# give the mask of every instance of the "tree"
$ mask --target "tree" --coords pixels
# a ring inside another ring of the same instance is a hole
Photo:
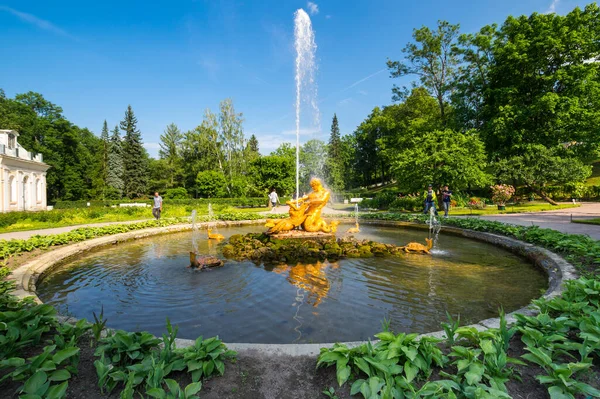
[[[462,133],[448,129],[425,132],[413,138],[412,144],[400,150],[392,164],[393,173],[401,186],[411,191],[420,191],[429,184],[439,187],[446,184],[455,189],[462,189],[472,186],[482,186],[488,183],[490,178],[485,171],[486,165],[486,156],[483,144],[474,131]]]
[[[464,119],[476,120],[491,160],[524,155],[532,145],[540,144],[547,148],[574,143],[573,156],[585,161],[597,158],[600,138],[600,71],[598,38],[600,34],[600,8],[595,4],[590,4],[583,10],[577,8],[566,15],[534,13],[530,16],[509,17],[500,28],[486,27],[475,37],[468,41],[473,51],[471,58],[467,58],[467,70],[480,71],[478,79],[471,79],[468,88],[461,88],[459,93],[463,98],[472,97],[474,115]]]
[[[108,171],[108,162],[110,142],[109,132],[106,119],[104,121],[101,133],[102,147],[100,155],[101,161],[101,170],[100,174],[102,185],[102,198],[104,198],[106,194]]]
[[[259,188],[265,196],[271,189],[275,188],[280,195],[285,195],[295,192],[295,158],[288,156],[270,155],[261,157],[255,160],[253,170],[257,173],[253,178]]]
[[[198,173],[196,180],[196,184],[197,191],[199,195],[206,198],[221,197],[227,193],[225,189],[226,184],[226,180],[222,173],[218,171],[211,170],[207,170]]]
[[[168,189],[177,186],[176,181],[179,181],[182,177],[183,172],[182,167],[181,147],[183,136],[176,124],[172,123],[167,126],[167,127],[163,135],[160,136],[160,146],[159,155],[161,159],[165,160],[166,172],[167,173]]]
[[[495,165],[496,174],[500,180],[509,181],[515,180],[525,185],[532,191],[537,194],[543,199],[553,205],[558,204],[547,195],[546,188],[550,185],[563,185],[569,183],[583,182],[591,173],[591,166],[586,166],[578,159],[571,156],[561,147],[551,149],[539,144],[529,146],[523,154],[504,159]]]
[[[107,173],[106,184],[108,187],[107,196],[114,199],[120,199],[123,195],[124,188],[123,175],[124,171],[122,154],[122,145],[118,126],[115,126],[110,137],[107,167]]]
[[[123,178],[125,195],[130,198],[141,197],[146,195],[146,189],[148,178],[148,171],[147,169],[148,157],[142,143],[141,133],[137,128],[137,120],[130,104],[125,113],[124,119],[120,122],[120,129],[124,132],[123,143],[123,165],[124,169]]]
[[[438,21],[437,30],[433,31],[426,26],[413,30],[413,37],[416,43],[408,43],[402,51],[406,54],[407,63],[399,61],[392,61],[388,59],[387,64],[391,77],[396,78],[414,74],[419,76],[420,82],[437,99],[442,120],[446,122],[446,102],[454,84],[454,77],[458,61],[455,49],[456,42],[459,32],[459,25],[453,25],[445,21]],[[408,93],[406,88],[401,89],[394,85],[392,90],[394,101],[404,100]]]
[[[226,186],[228,193],[232,193],[232,181],[242,173],[244,169],[244,157],[245,141],[242,127],[243,119],[241,113],[236,113],[231,99],[226,99],[220,103],[219,128],[219,139],[222,144],[223,153],[223,157],[225,161],[227,180]]]
[[[342,152],[342,145],[338,123],[337,115],[334,113],[331,129],[331,133],[327,149],[327,156],[325,164],[325,169],[326,181],[331,189],[338,192],[343,190],[345,185],[344,180],[344,174]]]
[[[244,159],[245,157],[245,164],[250,164],[260,156],[259,148],[259,144],[257,139],[254,134],[252,134],[246,145]]]

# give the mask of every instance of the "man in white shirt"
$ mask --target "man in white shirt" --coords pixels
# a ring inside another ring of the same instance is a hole
[[[159,196],[158,192],[154,192],[154,203],[152,211],[154,217],[159,221],[162,210],[162,206],[163,200],[161,196]]]
[[[274,212],[277,204],[279,203],[279,198],[277,194],[275,189],[274,188],[270,194],[269,193],[269,197],[272,207],[271,212]]]

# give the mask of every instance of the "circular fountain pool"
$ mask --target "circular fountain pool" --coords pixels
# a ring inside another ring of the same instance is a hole
[[[227,261],[224,267],[207,271],[198,271],[188,268],[192,233],[177,233],[141,239],[95,250],[76,260],[53,270],[37,286],[37,294],[42,301],[54,305],[61,313],[89,319],[103,307],[108,326],[132,331],[145,330],[158,335],[165,331],[165,318],[180,326],[179,337],[193,339],[200,335],[209,336],[219,335],[225,342],[266,343],[317,343],[364,340],[381,330],[381,321],[385,318],[391,321],[391,329],[398,332],[427,332],[439,330],[447,312],[455,316],[460,313],[462,325],[497,316],[500,305],[507,313],[526,305],[548,287],[545,273],[518,256],[489,244],[457,237],[442,235],[431,256],[412,254],[396,257],[355,259],[309,264],[267,266],[245,261]],[[424,242],[425,231],[393,227],[362,226],[357,238],[402,245],[411,241]],[[264,231],[262,226],[223,228],[218,231],[226,236]],[[220,256],[220,245],[202,240],[199,244],[200,253]]]

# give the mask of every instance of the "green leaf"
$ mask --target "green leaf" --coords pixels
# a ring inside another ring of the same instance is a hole
[[[21,358],[16,357],[12,357],[14,358],[11,358],[0,361],[0,369],[2,368],[15,367],[19,367],[25,364],[25,360]]]
[[[175,395],[179,394],[180,388],[178,384],[175,380],[171,379],[165,379],[164,381],[169,389],[170,393],[171,393]]]
[[[66,359],[73,356],[78,353],[79,353],[80,349],[76,347],[72,347],[61,350],[54,355],[52,359],[55,363],[60,364]]]
[[[552,386],[548,388],[548,392],[550,396],[551,399],[574,399],[574,396],[565,391],[561,388],[556,386]]]
[[[68,386],[68,383],[69,382],[65,381],[58,385],[54,385],[50,387],[46,395],[46,399],[61,399],[65,397]]]
[[[474,363],[469,367],[469,371],[465,373],[465,380],[466,378],[468,384],[470,385],[474,385],[480,382],[482,378],[483,374],[485,370],[484,366],[482,364]]]
[[[415,366],[408,360],[407,360],[404,365],[404,371],[406,378],[407,382],[411,382],[417,376],[419,369]]]
[[[50,381],[57,381],[55,382],[68,380],[71,376],[70,372],[66,370],[62,369],[61,370],[57,370],[50,374],[49,378],[47,379]]]
[[[349,366],[345,366],[337,369],[336,373],[338,385],[341,387],[348,379],[350,375],[351,370]]]
[[[146,395],[150,396],[154,398],[161,399],[165,399],[166,397],[166,392],[161,388],[153,388],[151,389],[146,391]]]
[[[366,381],[363,379],[357,379],[352,385],[350,395],[352,396],[356,394],[361,391],[361,388],[363,384],[366,384]]]
[[[30,394],[34,394],[38,392],[42,386],[46,383],[47,379],[47,374],[43,371],[38,371],[34,374],[25,382],[23,391]]]
[[[196,393],[200,391],[202,387],[202,383],[200,382],[195,382],[197,383],[192,383],[186,386],[185,391],[185,397],[189,397],[196,394]]]

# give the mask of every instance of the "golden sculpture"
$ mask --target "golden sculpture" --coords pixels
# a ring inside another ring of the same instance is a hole
[[[290,231],[297,227],[301,226],[304,231],[311,232],[335,233],[339,222],[334,221],[329,224],[321,218],[321,211],[330,199],[330,192],[324,188],[319,178],[311,178],[310,185],[313,191],[307,195],[295,200],[285,202],[290,206],[288,219],[276,220],[272,219],[268,220],[266,226],[270,228],[268,234]]]
[[[359,222],[355,223],[355,227],[348,229],[346,233],[351,234],[359,233],[360,232],[359,223],[357,223]]]
[[[224,239],[224,236],[221,234],[216,233],[212,233],[212,228],[208,228],[207,231],[209,240],[210,239],[214,239],[219,240]]]
[[[424,239],[426,240],[427,246],[424,245],[419,243],[413,242],[407,244],[406,246],[402,247],[403,250],[408,253],[419,253],[430,254],[430,250],[433,246],[433,240],[429,238]]]

